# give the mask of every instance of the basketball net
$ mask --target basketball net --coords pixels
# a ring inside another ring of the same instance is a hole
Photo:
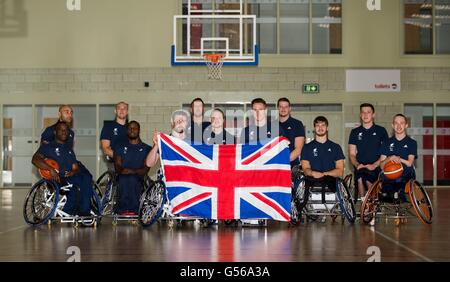
[[[224,54],[219,54],[213,53],[211,54],[204,54],[203,56],[206,64],[208,68],[208,79],[215,80],[222,80],[222,70]]]

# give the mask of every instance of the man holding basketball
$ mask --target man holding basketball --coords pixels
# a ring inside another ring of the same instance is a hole
[[[50,173],[52,180],[59,183],[64,182],[68,182],[77,186],[80,188],[79,206],[77,208],[77,192],[72,187],[67,196],[67,201],[64,206],[63,211],[71,215],[90,216],[90,201],[93,192],[92,181],[90,176],[81,172],[75,154],[72,149],[67,143],[70,139],[70,129],[68,124],[63,121],[58,121],[54,126],[54,140],[48,143],[42,143],[37,151],[32,158],[32,162],[37,168],[50,171]],[[57,162],[60,170],[56,170],[45,162],[45,159],[51,159]]]
[[[381,163],[380,166],[382,170],[389,161],[403,165],[403,171],[402,176],[393,183],[394,188],[396,189],[400,188],[400,191],[403,191],[403,187],[398,187],[398,185],[403,185],[408,179],[415,178],[414,161],[417,157],[417,142],[406,134],[406,130],[408,126],[407,118],[402,114],[396,114],[393,119],[392,126],[394,130],[394,135],[383,145],[380,159]],[[403,193],[401,193],[402,197],[406,200]]]

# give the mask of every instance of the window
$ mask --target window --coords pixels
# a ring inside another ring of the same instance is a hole
[[[404,0],[404,31],[405,37],[404,54],[450,54],[450,0]]]
[[[435,15],[436,35],[436,54],[450,54],[450,0],[435,0],[435,9],[436,17]]]
[[[309,0],[280,0],[280,53],[309,53]]]
[[[342,24],[341,9],[342,11],[341,1],[334,1],[312,0],[312,35],[313,33],[312,42],[312,53],[319,54],[342,54],[342,40],[341,36],[342,32]]]
[[[256,21],[257,25],[256,32],[256,38],[259,48],[260,53],[267,53],[265,54],[277,53],[277,0],[270,0],[266,1],[256,0],[247,0],[248,6],[247,14],[253,14],[257,17]]]

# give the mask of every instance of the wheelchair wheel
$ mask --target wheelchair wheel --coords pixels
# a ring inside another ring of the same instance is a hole
[[[165,192],[166,192],[164,183],[160,181],[152,183],[144,192],[141,196],[140,200],[139,215],[139,222],[143,225],[141,226],[147,227],[151,225],[162,215],[165,198]]]
[[[350,223],[354,223],[356,218],[356,212],[353,200],[351,195],[349,191],[342,181],[338,180],[337,181],[337,187],[336,192],[338,200],[340,205],[341,211]]]
[[[301,211],[298,211],[295,203],[295,199],[294,198],[291,202],[291,212],[290,223],[293,225],[297,225],[300,221],[301,215]]]
[[[349,174],[344,177],[343,182],[344,185],[350,193],[352,195],[354,204],[356,204],[356,203],[358,199],[358,192],[357,183],[352,183],[353,178],[353,174]]]
[[[379,205],[379,201],[378,197],[379,193],[381,190],[382,186],[382,182],[378,179],[371,187],[367,193],[365,199],[362,204],[361,209],[361,216],[362,220],[365,224],[369,224],[375,216],[377,212]]]
[[[47,222],[51,218],[55,211],[56,207],[56,203],[59,197],[59,190],[53,182],[43,179],[33,185],[30,191],[27,195],[25,201],[23,211],[23,215],[26,222],[31,225],[36,226]]]
[[[414,180],[410,180],[407,184],[408,185],[407,190],[409,190],[409,194],[412,205],[417,215],[421,221],[425,224],[432,224],[433,210],[432,204],[428,196],[428,195],[423,187],[418,181]]]
[[[305,207],[307,203],[307,201],[309,197],[310,191],[306,187],[304,179],[300,179],[300,181],[296,187],[294,195],[292,196],[293,200],[292,201],[297,210],[297,213],[300,214]]]
[[[102,203],[101,198],[102,200],[102,195],[100,190],[96,184],[94,182],[94,189],[93,194],[91,198],[91,212],[95,214],[97,216],[101,216],[102,214]]]
[[[116,205],[117,199],[117,185],[115,185],[115,183],[114,179],[111,179],[107,185],[106,188],[104,195],[101,200],[101,206],[100,210],[102,211],[102,215],[111,215],[114,213],[114,209]]]
[[[108,187],[111,182],[114,178],[114,176],[110,171],[106,171],[97,179],[95,183],[99,190],[100,190],[101,194],[105,194]]]

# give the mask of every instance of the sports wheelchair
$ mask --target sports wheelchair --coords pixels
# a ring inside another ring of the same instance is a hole
[[[26,222],[33,226],[38,226],[42,224],[46,224],[51,225],[52,221],[58,221],[62,223],[72,223],[76,228],[80,224],[84,226],[93,226],[95,227],[100,223],[102,210],[100,201],[101,197],[101,193],[95,183],[93,183],[94,190],[91,199],[91,207],[90,216],[77,216],[70,215],[63,211],[69,191],[75,191],[78,204],[79,194],[79,187],[67,182],[61,184],[48,179],[43,178],[34,184],[26,196],[23,209],[23,215]]]
[[[204,227],[208,227],[215,224],[215,220],[200,218],[202,217],[191,216],[187,216],[180,214],[173,214],[170,210],[170,204],[167,192],[162,173],[159,170],[157,177],[156,182],[148,178],[149,184],[142,194],[140,199],[139,216],[139,221],[144,228],[152,225],[159,219],[166,220],[169,228],[172,228],[176,223],[176,226],[181,227],[183,222],[188,221],[193,221]]]
[[[116,177],[111,171],[106,171],[97,179],[96,183],[100,189],[104,191],[104,195],[101,200],[102,214],[103,217],[112,218],[112,223],[115,227],[120,221],[127,221],[133,224],[141,222],[141,218],[140,213],[137,215],[121,215],[117,213],[116,207],[119,199],[118,190],[118,185]],[[152,180],[147,175],[143,178],[142,182],[141,199],[143,194],[152,184]]]
[[[371,187],[367,193],[365,199],[362,204],[361,211],[361,215],[362,221],[366,224],[375,225],[376,217],[384,217],[387,223],[389,219],[394,219],[395,226],[398,226],[402,223],[406,223],[408,218],[415,215],[411,210],[411,206],[415,213],[422,223],[427,224],[432,224],[433,210],[432,204],[428,195],[424,188],[414,177],[405,181],[404,179],[392,180],[386,179],[381,171],[377,180]],[[409,195],[409,202],[406,196]]]
[[[339,178],[319,179],[315,179],[304,176],[300,170],[292,170],[293,183],[291,209],[291,223],[295,225],[302,220],[303,213],[308,221],[315,221],[322,217],[322,222],[325,222],[326,216],[330,216],[334,222],[338,216],[341,216],[343,223],[345,217],[350,223],[354,223],[356,219],[356,212],[352,195],[348,189],[352,179],[352,174],[347,175],[344,179]]]

